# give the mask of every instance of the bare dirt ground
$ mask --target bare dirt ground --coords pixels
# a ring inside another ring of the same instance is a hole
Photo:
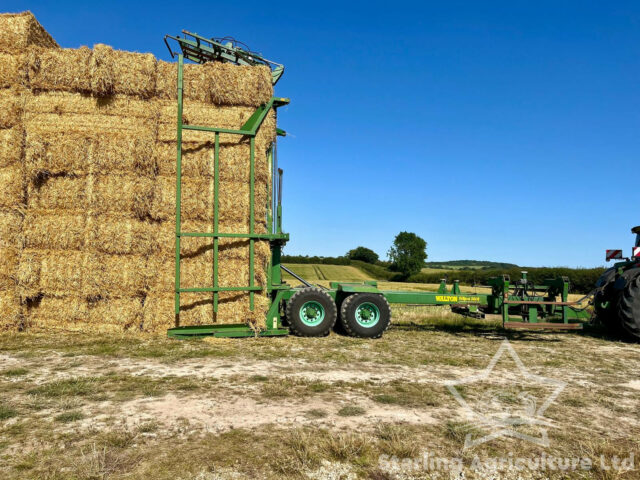
[[[504,332],[494,324],[432,312],[397,309],[393,326],[381,340],[370,341],[333,334],[326,338],[272,338],[178,341],[154,337],[114,336],[56,332],[0,335],[0,478],[86,479],[367,478],[640,478],[640,379],[640,346],[604,336],[595,328],[579,334]],[[472,377],[477,379],[455,386],[458,399],[446,383]],[[535,462],[520,469],[514,458]],[[491,439],[465,448],[465,442],[483,439]],[[592,463],[572,466],[571,459]],[[505,428],[504,420],[521,419]],[[538,423],[521,422],[534,416]]]

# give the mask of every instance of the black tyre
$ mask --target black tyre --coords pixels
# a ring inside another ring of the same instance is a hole
[[[299,336],[313,337],[326,336],[335,325],[337,318],[337,308],[335,302],[328,293],[317,287],[306,287],[296,292],[287,303],[286,308],[286,316],[289,327],[292,333]]]
[[[626,272],[621,278],[625,278],[626,284],[622,289],[617,304],[617,308],[620,324],[625,332],[636,341],[640,341],[640,269],[633,269]]]
[[[357,293],[347,297],[342,301],[340,320],[342,326],[349,335],[364,338],[380,338],[390,325],[391,319],[391,310],[389,304],[384,296],[378,294],[362,293]]]
[[[610,268],[603,273],[596,283],[597,290],[594,296],[594,309],[598,320],[606,326],[617,328],[617,315],[616,306],[618,293],[614,288],[614,284],[616,273],[616,268]]]

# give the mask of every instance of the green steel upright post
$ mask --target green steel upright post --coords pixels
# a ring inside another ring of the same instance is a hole
[[[218,285],[218,260],[219,238],[217,235],[219,234],[219,134],[217,131],[215,134],[214,159],[214,230],[213,245],[214,249],[213,254],[213,276],[214,287],[213,298],[213,307],[214,313],[217,313],[218,307],[219,292],[217,291]]]
[[[180,266],[181,222],[181,172],[182,150],[183,92],[183,56],[181,53],[178,57],[177,88],[177,100],[178,104],[177,121],[177,139],[176,192],[176,218],[175,263],[175,311],[176,319],[179,324],[180,304]]]
[[[250,137],[250,235],[254,234],[254,215],[255,207],[254,209],[255,179],[254,165],[255,163],[255,136]],[[252,289],[254,285],[254,238],[250,237],[250,253],[249,278],[250,282],[249,285]],[[254,292],[250,290],[250,311],[254,311]]]

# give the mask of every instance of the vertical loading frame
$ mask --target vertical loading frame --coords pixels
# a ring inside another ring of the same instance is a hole
[[[281,283],[280,270],[280,250],[289,238],[289,234],[281,233],[281,208],[279,201],[276,210],[276,228],[274,233],[272,222],[268,222],[268,234],[255,234],[255,138],[269,111],[289,103],[288,99],[272,97],[267,103],[260,106],[256,110],[239,130],[205,126],[183,124],[184,54],[178,54],[177,89],[176,215],[175,246],[175,289],[174,308],[176,327],[168,330],[168,336],[179,338],[198,336],[238,337],[258,335],[268,336],[288,334],[288,330],[278,327],[279,309],[283,288],[289,288]],[[234,291],[248,291],[250,296],[250,310],[254,311],[254,296],[256,292],[262,292],[266,287],[255,286],[255,240],[266,240],[270,241],[272,255],[269,270],[266,290],[271,296],[271,304],[267,315],[266,330],[257,333],[245,324],[230,324],[191,326],[180,326],[181,293],[206,292],[213,292],[213,311],[217,314],[219,292]],[[182,138],[184,130],[208,132],[214,134],[214,207],[213,233],[203,232],[182,232],[181,227],[182,177]],[[249,234],[219,232],[219,168],[220,134],[229,134],[249,137],[250,145],[250,211]],[[213,287],[193,287],[183,288],[181,284],[181,237],[209,237],[213,239]],[[220,238],[236,238],[249,240],[249,286],[220,286],[218,282],[218,244]],[[270,148],[271,169],[275,167],[275,156]],[[273,202],[270,202],[268,217],[273,218]],[[277,134],[285,133],[278,129]]]

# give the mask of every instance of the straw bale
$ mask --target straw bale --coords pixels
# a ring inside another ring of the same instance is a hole
[[[237,238],[219,238],[219,254],[221,258],[247,260],[249,256],[249,240]],[[159,251],[164,255],[172,258],[175,253],[175,221],[167,221],[159,223],[158,227]],[[181,242],[181,256],[194,256],[206,251],[213,251],[213,239],[205,237],[182,237]],[[192,232],[213,233],[212,222],[187,220],[181,221],[181,228],[183,232]],[[268,241],[256,240],[254,244],[255,257],[268,258],[270,253]],[[255,229],[262,233],[266,231],[261,229]],[[227,232],[220,227],[219,231]]]
[[[70,294],[63,296],[45,296],[37,298],[28,309],[31,326],[35,328],[60,329],[75,331],[110,332],[120,333],[130,328],[140,330],[142,321],[142,303],[143,297],[113,298],[102,298],[90,300],[75,294]]]
[[[182,294],[179,325],[193,325],[241,323],[246,323],[258,329],[263,329],[265,325],[265,318],[269,303],[269,299],[264,294],[254,293],[254,312],[249,311],[249,294],[245,292],[222,292],[219,294],[218,313],[213,313],[213,300],[211,294]],[[144,331],[156,333],[165,333],[166,329],[177,326],[174,311],[174,293],[164,293],[162,294],[151,294],[147,296],[143,310],[143,327]]]
[[[18,292],[24,297],[36,297],[43,294],[48,295],[60,296],[70,293],[80,293],[82,289],[83,274],[88,269],[91,259],[90,255],[84,252],[57,250],[47,250],[25,249],[21,255],[17,276],[18,282]]]
[[[203,65],[209,81],[207,87],[210,88],[212,101],[215,105],[244,105],[256,107],[269,101],[273,94],[271,69],[266,66],[238,66],[230,64],[216,62]]]
[[[83,294],[88,297],[99,297],[112,296],[116,297],[131,296],[142,296],[147,292],[152,281],[152,275],[147,263],[147,257],[142,255],[112,255],[96,253],[89,254],[89,261],[84,271],[84,277]]]
[[[118,133],[141,137],[154,137],[156,126],[154,119],[140,119],[140,118],[98,114],[79,114],[39,113],[26,112],[24,116],[25,127],[26,133],[34,132],[45,136],[63,133],[70,134],[81,134],[96,137],[107,132],[114,134]]]
[[[31,45],[46,48],[58,48],[58,45],[48,32],[42,27],[31,12],[27,11],[19,13],[8,13],[0,14],[0,51],[11,53],[19,53]]]
[[[15,289],[17,284],[17,279],[20,256],[20,249],[12,247],[6,247],[2,249],[2,253],[0,256],[0,290]]]
[[[26,86],[27,82],[26,55],[15,55],[0,53],[0,88],[8,88],[18,86]]]
[[[114,174],[110,175],[40,175],[28,184],[28,208],[51,209],[63,209],[70,213],[114,214],[136,218],[145,218],[150,214],[154,183],[149,177],[139,177]]]
[[[247,143],[240,144],[221,144],[219,152],[219,178],[222,183],[230,180],[249,182],[250,172],[250,149]],[[182,142],[182,177],[214,177],[214,166],[215,146],[213,142]],[[154,156],[158,174],[175,176],[177,171],[176,152],[176,144],[172,142],[166,143],[160,142],[155,145]],[[261,183],[268,183],[270,179],[269,167],[265,165],[264,160],[261,156],[262,162],[257,162],[254,167],[255,181]]]
[[[18,164],[2,168],[0,168],[0,208],[6,208],[19,207],[23,205],[25,201],[24,192],[24,174],[22,165]]]
[[[193,64],[185,64],[183,75],[183,100],[189,101],[211,102],[211,96],[207,84],[206,72],[201,65]],[[163,61],[157,61],[156,97],[165,100],[173,100],[174,106],[177,99],[177,63],[171,63]]]
[[[194,257],[181,257],[181,284],[183,288],[200,288],[213,286],[213,262],[211,253]],[[228,258],[220,254],[218,268],[218,286],[223,287],[240,287],[249,285],[249,262],[247,253],[247,259]],[[151,292],[170,292],[175,290],[175,259],[154,256],[149,258],[148,265],[149,271],[154,273],[150,286]],[[267,259],[255,256],[254,285],[263,287],[266,283],[266,269],[264,265]]]
[[[33,114],[54,113],[61,115],[77,114],[82,115],[99,115],[123,117],[134,119],[157,119],[159,106],[154,102],[147,101],[124,95],[116,95],[104,98],[97,98],[86,94],[61,92],[42,92],[27,97],[24,108],[28,112]]]
[[[89,161],[88,163],[90,141],[84,135],[57,133],[43,135],[35,131],[28,131],[25,140],[25,166],[27,178],[33,179],[43,174],[62,175],[67,173],[74,174],[89,173]]]
[[[128,296],[144,294],[150,282],[146,257],[138,255],[112,255],[64,250],[47,250],[25,249],[22,253],[18,270],[18,285],[21,295],[28,297],[34,297],[40,294],[58,296],[72,294],[95,298],[114,296]]]
[[[14,248],[18,249],[22,248],[22,240],[20,236],[22,228],[23,218],[23,214],[17,211],[11,210],[0,210],[0,248]]]
[[[21,122],[25,99],[29,96],[26,90],[20,89],[5,89],[0,91],[0,112],[3,112],[0,116],[0,129],[4,129],[11,128],[17,125]]]
[[[22,233],[25,248],[34,249],[83,250],[87,241],[87,216],[82,214],[68,214],[63,210],[49,210],[27,209],[22,228]]]
[[[151,54],[144,54],[115,50],[106,45],[98,44],[94,46],[90,64],[92,92],[98,96],[108,96],[116,94],[122,94],[138,96],[144,98],[149,98],[154,95],[156,83],[156,58]]]
[[[220,182],[218,195],[219,207],[219,222],[238,224],[239,231],[230,233],[246,233],[249,226],[250,208],[250,186],[245,182]],[[182,200],[181,205],[183,217],[194,220],[213,220],[214,187],[212,178],[185,177],[182,181]],[[151,210],[151,217],[158,220],[169,220],[175,218],[175,178],[168,176],[157,176]],[[254,189],[254,199],[255,203],[254,218],[256,223],[264,223],[268,198],[268,185],[256,182]]]
[[[217,107],[201,102],[189,102],[184,105],[183,114],[183,122],[189,125],[208,126],[229,129],[240,129],[255,111],[255,108],[233,106]],[[159,101],[154,101],[159,113],[158,141],[167,142],[173,142],[177,140],[176,122],[177,108],[175,102]],[[256,152],[264,152],[276,136],[276,119],[272,109],[266,116],[256,136]],[[188,130],[183,130],[183,141],[192,142],[212,142],[214,138],[214,133]],[[248,142],[248,138],[230,134],[220,134],[220,143],[233,143]]]
[[[0,330],[13,330],[22,328],[22,314],[20,298],[13,289],[8,290],[0,290]]]
[[[122,218],[106,215],[98,215],[92,222],[92,227],[89,232],[88,246],[93,251],[103,253],[124,255],[131,254],[139,254],[143,255],[154,254],[160,251],[161,243],[164,238],[158,235],[160,228],[158,224],[153,222]]]
[[[113,175],[99,175],[95,176],[90,207],[92,212],[105,214],[109,213],[121,215],[128,215],[143,219],[150,215],[154,190],[154,181],[149,177],[111,174]]]
[[[27,135],[25,161],[27,172],[27,176],[33,178],[44,172],[55,174],[71,173],[76,174],[87,174],[93,172],[99,172],[103,174],[113,172],[123,173],[128,172],[151,174],[155,173],[155,162],[153,154],[153,136],[142,137],[104,132],[104,134],[87,137],[86,135],[61,133],[43,134],[29,130]]]
[[[82,214],[88,212],[90,208],[91,193],[93,185],[93,176],[59,175],[49,175],[43,174],[38,176],[27,184],[27,205],[28,209],[36,209],[65,210],[69,213],[77,213]]]
[[[37,329],[61,329],[74,331],[84,330],[86,326],[88,317],[88,305],[85,299],[76,295],[51,296],[47,295],[36,297],[29,302],[26,311],[29,327]]]
[[[256,107],[269,101],[273,93],[270,68],[265,66],[251,67],[214,62],[201,65],[185,64],[183,76],[184,87],[183,98],[187,100],[193,100],[221,105],[248,106]],[[170,63],[159,61],[156,94],[159,98],[177,100],[177,63]]]
[[[127,297],[125,298],[103,298],[96,300],[90,300],[87,305],[88,308],[87,327],[93,330],[122,331],[129,329],[136,330],[141,330],[142,326],[143,301],[145,297]]]
[[[0,130],[0,168],[16,164],[22,160],[24,135],[23,129],[18,126],[8,129]]]
[[[89,68],[89,63],[91,56],[91,50],[84,46],[77,49],[58,49],[44,50],[32,49],[28,56],[28,73],[29,83],[32,89],[46,91],[91,92],[91,84]]]

